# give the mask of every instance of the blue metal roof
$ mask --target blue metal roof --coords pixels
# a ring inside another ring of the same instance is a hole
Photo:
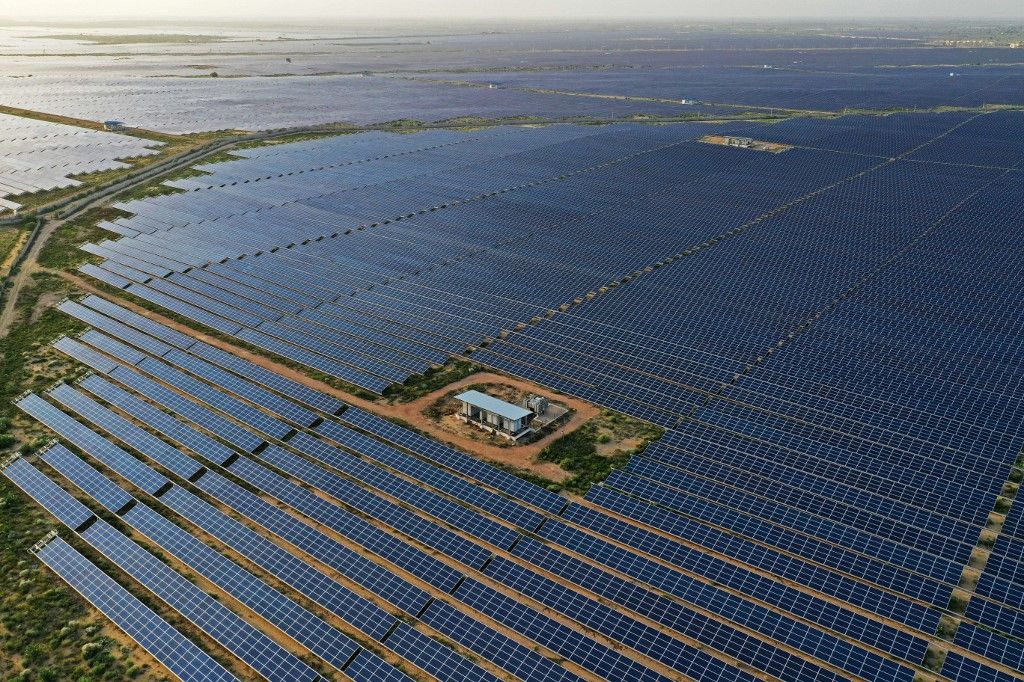
[[[475,390],[470,390],[457,395],[456,399],[473,405],[487,411],[512,420],[517,420],[533,414],[531,411]]]

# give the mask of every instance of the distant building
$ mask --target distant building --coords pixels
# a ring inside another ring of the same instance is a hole
[[[108,120],[103,122],[104,130],[111,131],[120,131],[126,128],[124,122],[116,120]]]
[[[747,148],[753,146],[754,142],[753,138],[745,137],[730,136],[726,138],[726,143],[728,146],[741,147]]]
[[[475,425],[487,431],[515,440],[531,432],[530,423],[535,414],[532,410],[521,407],[475,390],[469,390],[454,397],[462,404],[457,416],[464,421]]]

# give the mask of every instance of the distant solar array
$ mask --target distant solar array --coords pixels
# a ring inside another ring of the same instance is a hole
[[[122,119],[132,125],[175,133],[233,129],[265,129],[338,122],[377,123],[412,118],[433,122],[461,116],[484,117],[536,116],[553,118],[734,114],[749,107],[819,110],[918,108],[1023,104],[1024,71],[1016,48],[983,44],[1012,37],[995,31],[960,47],[943,44],[959,31],[977,35],[980,28],[963,26],[952,32],[941,26],[843,29],[830,26],[783,28],[647,25],[603,27],[503,26],[500,32],[450,26],[402,26],[392,23],[371,26],[282,27],[282,34],[258,28],[180,27],[169,35],[150,26],[44,28],[0,27],[0,54],[5,58],[0,103],[91,120]]]
[[[578,116],[613,118],[642,114],[667,116],[686,112],[677,104],[509,91],[496,89],[451,86],[361,74],[294,77],[256,77],[235,79],[179,77],[141,79],[134,77],[98,77],[94,75],[69,80],[66,76],[39,76],[19,83],[5,83],[0,90],[0,101],[11,106],[83,119],[100,121],[115,115],[133,127],[178,134],[223,130],[264,130],[342,122],[358,124],[381,123],[413,117],[430,122],[464,117],[505,118],[528,115],[557,119]]]
[[[0,208],[18,208],[17,203],[8,198],[44,191],[76,186],[80,183],[71,176],[98,171],[129,167],[118,160],[154,155],[163,143],[68,125],[4,114],[0,115]]]
[[[450,82],[487,83],[497,88],[524,91],[537,89],[599,95],[614,95],[711,105],[723,104],[825,111],[853,109],[927,108],[945,106],[1021,105],[1024,88],[1024,74],[1019,67],[1000,68],[966,65],[901,68],[865,68],[847,64],[842,68],[834,64],[818,69],[806,66],[806,54],[767,54],[761,55],[764,64],[749,58],[746,64],[731,66],[703,58],[699,65],[674,66],[670,64],[638,73],[636,68],[560,71],[486,71],[470,73],[432,73],[424,76],[411,73],[407,77],[440,79]]]

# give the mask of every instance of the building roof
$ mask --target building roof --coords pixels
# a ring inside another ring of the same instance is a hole
[[[469,390],[456,396],[457,399],[475,406],[487,411],[512,420],[517,420],[533,414],[531,411],[475,390]]]

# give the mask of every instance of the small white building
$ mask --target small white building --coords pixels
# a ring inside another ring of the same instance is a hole
[[[754,140],[748,137],[728,136],[726,140],[727,145],[730,146],[746,148],[753,146]]]
[[[464,421],[475,425],[487,431],[515,440],[531,432],[530,423],[534,415],[532,411],[475,390],[469,390],[454,397],[462,404],[457,416]]]

